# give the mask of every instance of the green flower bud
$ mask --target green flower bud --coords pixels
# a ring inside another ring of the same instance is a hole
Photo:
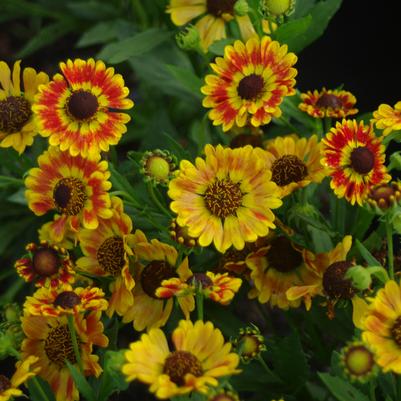
[[[18,304],[12,303],[14,304],[8,304],[3,307],[1,314],[4,320],[8,322],[18,322],[20,321],[21,311],[20,307]]]
[[[261,0],[260,7],[263,14],[269,17],[276,18],[285,16],[289,16],[295,9],[296,0]]]
[[[196,50],[199,48],[200,42],[200,35],[198,30],[195,26],[191,25],[188,25],[188,26],[177,34],[175,38],[178,45],[181,49],[186,50]]]
[[[157,184],[167,185],[171,178],[173,178],[173,172],[176,167],[176,158],[167,151],[156,149],[157,150],[145,152],[140,162],[141,166],[140,172],[145,176],[145,181],[150,182]]]
[[[243,16],[248,14],[250,9],[247,1],[245,0],[237,0],[237,1],[234,6],[234,11],[236,15]]]

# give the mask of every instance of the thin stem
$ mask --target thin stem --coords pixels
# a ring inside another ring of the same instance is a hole
[[[372,401],[376,401],[376,393],[375,395],[376,384],[372,379],[369,383],[369,388],[370,400]]]
[[[197,316],[198,320],[199,320],[203,321],[204,315],[203,304],[204,298],[202,288],[202,284],[199,284],[199,286],[197,289],[196,294],[196,298]]]
[[[385,223],[387,240],[388,262],[389,277],[393,280],[394,278],[394,258],[393,243],[393,239],[392,224],[391,224],[389,215],[387,213]]]
[[[171,215],[169,211],[163,206],[159,200],[156,195],[153,187],[151,183],[148,183],[147,186],[148,191],[152,199],[155,204],[163,214],[164,214],[170,218],[171,218]]]
[[[298,129],[285,118],[281,116],[279,119],[279,121],[283,122],[285,125],[293,131],[295,132],[293,133],[298,133]]]
[[[73,315],[68,315],[68,325],[71,337],[72,344],[73,346],[75,357],[77,361],[79,368],[82,374],[84,372],[78,344],[73,317]]]
[[[325,117],[324,120],[324,134],[327,134],[330,130],[332,126],[332,121],[331,117]]]
[[[45,401],[49,401],[49,399],[46,394],[41,385],[35,376],[31,378],[32,381],[35,386],[40,394],[42,400]]]

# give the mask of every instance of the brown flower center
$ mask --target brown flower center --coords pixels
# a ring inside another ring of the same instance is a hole
[[[0,101],[0,130],[7,134],[11,134],[20,131],[30,118],[32,114],[31,105],[24,97],[20,96],[10,96],[5,99]]]
[[[323,276],[323,286],[324,290],[329,297],[333,299],[340,298],[345,299],[349,299],[353,297],[355,290],[352,285],[352,281],[349,279],[345,279],[344,277],[348,269],[352,266],[352,262],[343,261],[333,263],[328,267]]]
[[[400,348],[401,348],[401,317],[398,317],[395,321],[391,329],[391,334],[393,338],[393,339]]]
[[[97,252],[97,259],[99,263],[103,270],[110,274],[114,276],[118,275],[121,271],[125,264],[125,254],[124,243],[122,238],[118,236],[114,236],[108,238],[102,243]]]
[[[99,104],[96,96],[91,93],[87,91],[79,90],[80,91],[73,92],[67,101],[66,107],[69,115],[78,120],[87,120],[94,116],[98,109]]]
[[[263,91],[264,86],[264,82],[263,78],[259,75],[255,74],[250,74],[252,75],[246,76],[240,80],[237,90],[238,94],[242,99],[249,100],[255,100],[259,98]]]
[[[5,391],[11,387],[11,383],[9,379],[5,376],[4,375],[0,375],[0,395]]]
[[[218,217],[224,218],[230,215],[233,215],[241,204],[243,195],[240,189],[240,185],[238,183],[234,183],[228,178],[222,180],[217,178],[213,183],[209,185],[204,194],[204,200],[207,208],[212,214]]]
[[[81,300],[79,296],[73,291],[64,291],[57,295],[53,305],[62,307],[66,309],[68,308],[72,308],[77,305],[81,304]]]
[[[234,13],[234,5],[236,1],[237,0],[208,0],[206,1],[207,13],[211,14],[217,17],[219,17],[223,14],[227,13],[233,15]]]
[[[343,103],[341,99],[337,96],[332,94],[325,93],[320,96],[320,97],[316,103],[317,106],[323,108],[330,108],[337,109],[342,107]]]
[[[140,278],[142,287],[145,293],[149,296],[156,299],[160,299],[155,294],[157,288],[161,286],[162,281],[173,277],[177,277],[176,273],[174,268],[164,261],[156,261],[156,260],[149,263],[143,270]]]
[[[308,175],[308,171],[306,166],[304,162],[300,160],[297,156],[293,155],[285,155],[280,158],[274,161],[271,168],[272,174],[271,180],[281,187],[285,186],[293,182],[298,182],[304,179]]]
[[[71,335],[69,330],[68,325],[60,325],[50,330],[44,342],[44,349],[46,354],[50,361],[57,365],[61,369],[64,365],[67,359],[71,364],[75,364],[77,361],[74,353]]]
[[[201,363],[196,356],[191,353],[187,351],[175,351],[170,354],[166,359],[164,364],[163,373],[167,374],[173,382],[180,386],[184,385],[185,381],[185,375],[189,373],[197,377],[201,376],[203,372]]]
[[[61,213],[66,214],[71,216],[76,215],[83,209],[85,201],[87,200],[87,197],[84,184],[78,179],[73,177],[67,177],[69,178],[64,178],[58,181],[54,189],[53,193],[53,197],[55,204],[55,208]]]
[[[213,281],[204,273],[198,272],[196,273],[194,273],[187,281],[188,283],[198,287],[199,285],[200,284],[202,288],[206,288],[211,286],[213,285]]]
[[[302,254],[293,247],[291,241],[287,237],[281,236],[273,239],[271,243],[271,246],[266,256],[269,266],[283,273],[287,273],[292,271],[296,269],[301,265],[303,261]]]
[[[352,151],[350,159],[351,166],[357,173],[362,174],[367,174],[373,169],[375,160],[374,155],[372,151],[366,147],[357,147]]]
[[[374,201],[373,203],[377,205],[382,209],[386,209],[393,205],[401,200],[401,185],[395,182],[387,184],[381,184],[373,188],[370,192],[368,201]]]
[[[33,269],[38,275],[43,276],[50,276],[58,272],[59,266],[60,268],[61,262],[60,257],[54,249],[45,247],[41,247],[34,252],[32,259],[32,265]]]

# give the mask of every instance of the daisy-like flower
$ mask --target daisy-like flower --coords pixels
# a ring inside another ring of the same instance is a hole
[[[397,131],[401,130],[401,100],[392,107],[386,104],[381,104],[377,110],[373,112],[373,117],[372,121],[378,129],[384,130],[383,132],[383,136],[387,136],[393,131]]]
[[[376,186],[371,189],[365,201],[373,208],[380,213],[384,212],[388,209],[398,204],[401,204],[401,181],[392,181],[385,184],[381,184]]]
[[[231,277],[226,273],[221,274],[219,273],[207,272],[205,273],[195,273],[184,282],[180,279],[175,277],[162,281],[161,286],[156,291],[156,295],[160,298],[170,298],[177,295],[178,299],[183,296],[186,296],[190,293],[195,294],[198,287],[199,287],[205,297],[223,305],[228,305],[232,300],[242,284],[242,279]]]
[[[367,315],[363,322],[363,329],[362,338],[374,352],[377,364],[386,372],[391,371],[400,374],[401,370],[401,289],[399,284],[392,280],[386,283],[385,287],[379,290],[375,297],[371,299]]]
[[[379,138],[376,138],[371,125],[365,126],[362,121],[358,124],[355,120],[343,120],[342,123],[338,122],[330,131],[322,141],[322,164],[328,168],[328,172],[332,179],[330,185],[336,195],[340,198],[345,197],[352,205],[356,203],[362,205],[364,200],[373,186],[390,181],[391,177],[387,172],[384,164],[385,160],[385,149]]]
[[[77,360],[75,355],[71,336],[66,315],[57,317],[34,316],[27,313],[22,319],[22,327],[26,337],[22,344],[21,350],[23,360],[31,355],[37,356],[38,360],[34,366],[41,368],[39,375],[50,384],[57,401],[71,401],[79,399],[79,394],[69,370],[65,363],[66,360],[77,366]],[[81,359],[85,376],[93,375],[98,377],[103,370],[98,362],[98,356],[92,354],[93,344],[105,348],[108,344],[108,339],[103,333],[103,325],[100,320],[101,312],[97,311],[92,311],[85,317],[81,314],[72,315]]]
[[[39,372],[39,368],[32,369],[32,365],[38,361],[38,357],[32,355],[22,361],[17,362],[15,371],[13,375],[10,379],[4,375],[0,374],[0,401],[7,401],[14,397],[18,397],[23,395],[23,392],[19,388],[20,385],[24,383],[30,378],[34,376]]]
[[[271,180],[279,186],[282,192],[281,196],[283,197],[288,195],[298,188],[302,188],[313,182],[320,183],[326,175],[325,169],[320,162],[320,145],[316,135],[312,135],[309,139],[303,138],[299,138],[295,135],[291,135],[284,137],[279,137],[266,142],[266,158],[267,168],[271,169],[272,175]]]
[[[299,109],[305,112],[315,118],[319,118],[321,119],[326,117],[335,118],[343,118],[358,113],[358,109],[355,108],[356,98],[350,92],[342,90],[327,90],[324,87],[321,91],[315,90],[313,92],[309,91],[301,94],[301,99],[302,101],[299,105]]]
[[[269,243],[249,255],[246,260],[246,264],[251,271],[250,277],[254,287],[249,293],[250,298],[257,298],[260,303],[268,303],[272,306],[276,306],[282,309],[287,309],[290,307],[297,307],[301,304],[301,299],[288,300],[286,296],[286,291],[293,286],[308,283],[313,279],[314,273],[307,268],[304,255],[306,250],[299,248],[285,236],[275,236],[270,239]],[[306,300],[305,304],[308,309],[310,305]]]
[[[130,120],[130,116],[124,113],[114,112],[116,110],[133,108],[133,102],[127,98],[129,91],[124,85],[124,80],[120,74],[114,74],[114,67],[106,68],[103,61],[91,59],[85,60],[77,59],[59,63],[62,74],[56,74],[48,85],[41,86],[35,100],[35,104],[32,109],[37,118],[41,135],[49,138],[50,145],[59,146],[62,151],[69,151],[72,156],[80,155],[84,157],[96,155],[103,151],[109,151],[109,145],[114,145],[118,143],[122,135],[126,130],[125,124]]]
[[[124,213],[122,200],[117,197],[112,197],[112,217],[109,219],[99,219],[99,225],[96,230],[84,229],[80,231],[79,236],[81,249],[84,256],[78,259],[76,263],[78,269],[82,270],[96,276],[104,276],[112,278],[109,287],[112,296],[109,301],[109,306],[107,313],[110,317],[116,312],[121,316],[132,306],[134,301],[131,290],[134,288],[135,282],[130,272],[129,265],[129,257],[134,255],[128,243],[133,235],[131,234],[133,227],[130,217]]]
[[[164,333],[159,329],[151,329],[148,334],[143,334],[140,341],[131,343],[130,348],[126,353],[126,363],[121,370],[127,377],[128,382],[137,379],[150,385],[150,389],[159,399],[167,399],[178,395],[187,394],[193,391],[208,394],[209,386],[217,387],[219,377],[232,375],[238,373],[237,367],[239,363],[238,355],[230,352],[231,344],[225,343],[222,333],[209,322],[198,321],[194,323],[182,320],[172,334],[173,351],[171,351]]]
[[[281,111],[279,107],[284,97],[294,94],[295,77],[298,72],[292,67],[298,59],[295,54],[287,52],[287,45],[281,45],[276,41],[272,41],[269,36],[265,36],[260,39],[256,37],[251,38],[245,44],[238,40],[231,46],[225,46],[224,58],[218,56],[210,66],[216,74],[207,75],[205,79],[206,85],[201,88],[202,93],[206,96],[203,101],[203,106],[212,109],[208,114],[214,125],[222,125],[223,131],[227,131],[234,127],[242,127],[248,124],[257,127],[267,124],[271,121],[272,117],[281,117]]]
[[[104,298],[105,294],[101,289],[94,287],[88,287],[84,288],[80,287],[74,288],[70,285],[62,285],[56,288],[40,288],[32,296],[28,296],[24,304],[25,313],[37,316],[44,316],[55,317],[67,314],[75,314],[84,313],[88,311],[102,311],[107,309],[108,303]]]
[[[19,154],[23,153],[26,147],[32,145],[34,136],[39,132],[33,117],[32,108],[34,101],[34,97],[38,90],[39,85],[47,83],[49,79],[47,75],[43,72],[38,73],[32,68],[25,68],[22,73],[23,85],[23,89],[21,89],[20,75],[21,75],[20,59],[14,63],[12,74],[8,65],[2,61],[0,63],[0,147],[4,148],[13,147]]]
[[[255,35],[255,31],[251,21],[248,15],[238,15],[235,11],[234,7],[237,0],[171,0],[166,12],[171,15],[171,19],[174,24],[178,26],[184,25],[196,18],[202,16],[197,22],[195,26],[199,33],[202,49],[206,52],[211,44],[216,41],[226,38],[225,24],[235,18],[240,30],[242,38],[246,40]]]
[[[195,165],[186,160],[181,161],[178,176],[169,183],[168,195],[173,200],[169,206],[177,215],[177,223],[181,226],[187,226],[189,235],[198,239],[199,245],[205,247],[213,242],[217,250],[223,253],[232,245],[237,249],[243,249],[246,242],[254,242],[259,237],[267,236],[269,229],[275,229],[274,221],[275,217],[271,210],[281,206],[280,191],[277,185],[271,181],[271,171],[266,169],[264,151],[250,146],[234,149],[206,145],[205,149],[206,159],[196,158]]]
[[[60,217],[52,222],[49,228],[56,238],[63,238],[68,231],[72,230],[77,232],[81,225],[88,229],[97,229],[99,222],[99,218],[106,219],[112,217],[112,212],[110,208],[110,198],[108,192],[112,184],[108,181],[110,174],[107,161],[100,161],[100,155],[93,159],[87,159],[80,156],[73,157],[67,152],[63,152],[55,147],[51,147],[38,158],[39,167],[30,169],[24,182],[27,189],[25,193],[29,208],[37,215],[42,215],[53,209],[60,213]]]
[[[133,291],[134,305],[124,314],[123,319],[124,323],[133,321],[133,326],[136,331],[141,331],[145,329],[157,328],[165,325],[172,311],[173,305],[173,298],[164,299],[158,296],[156,292],[163,281],[174,277],[177,278],[179,286],[186,282],[193,274],[189,268],[188,261],[188,257],[184,258],[180,265],[176,267],[178,256],[176,249],[171,246],[154,239],[148,242],[145,236],[137,230],[134,242],[133,249],[139,263],[135,266],[135,278],[136,284]],[[189,319],[190,312],[194,310],[195,306],[194,298],[192,293],[188,293],[183,296],[178,298],[179,305],[186,319]]]
[[[312,298],[319,295],[328,298],[329,302],[329,317],[333,316],[332,306],[340,299],[352,299],[354,303],[355,288],[352,285],[352,281],[345,278],[345,274],[353,263],[345,260],[352,244],[352,236],[345,236],[341,242],[337,244],[335,248],[326,253],[315,254],[307,250],[304,251],[304,259],[307,267],[313,274],[308,282],[294,285],[287,289],[286,294],[289,301],[294,302],[302,298],[306,305],[310,308]]]
[[[56,287],[64,283],[67,284],[73,282],[75,273],[72,262],[67,251],[63,248],[50,244],[43,240],[40,244],[31,243],[26,246],[27,254],[16,261],[15,266],[17,272],[25,281],[29,282],[34,281],[36,286],[41,287]]]
[[[58,246],[69,250],[74,248],[77,244],[78,240],[78,233],[75,228],[71,226],[70,221],[69,224],[65,224],[65,216],[63,217],[56,213],[53,218],[53,220],[46,223],[41,226],[38,231],[39,240],[48,242],[50,244]]]

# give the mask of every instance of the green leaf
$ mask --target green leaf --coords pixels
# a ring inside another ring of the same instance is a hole
[[[299,42],[298,37],[303,34],[308,30],[311,25],[312,21],[312,16],[310,15],[305,16],[305,17],[295,20],[290,21],[279,26],[279,27],[274,33],[274,38],[282,44],[287,44],[290,51],[297,52],[301,50],[296,46],[299,46]]]
[[[108,21],[106,22],[102,22],[95,25],[83,34],[75,46],[79,48],[93,45],[108,42],[116,38],[115,21]]]
[[[319,377],[324,383],[336,399],[340,401],[369,401],[369,398],[356,388],[346,381],[338,377],[334,377],[327,373],[318,373]]]
[[[36,376],[27,381],[27,385],[30,397],[30,401],[55,401],[54,393],[51,388],[48,382],[47,382],[40,377]]]
[[[120,63],[127,60],[132,57],[136,57],[148,52],[170,38],[171,34],[163,30],[156,28],[152,28],[115,43],[112,43],[104,47],[97,57],[113,64]]]
[[[68,33],[74,30],[76,26],[73,20],[63,20],[48,25],[40,29],[17,54],[17,58],[23,58],[28,56],[42,48],[47,46],[51,44]]]
[[[369,265],[374,266],[378,266],[382,265],[380,263],[358,239],[357,240],[356,238],[355,243],[359,252],[364,259]]]
[[[67,5],[68,9],[80,19],[97,20],[102,20],[109,19],[114,16],[117,16],[119,8],[112,4],[112,2],[90,0],[88,1],[80,1],[68,2]]]
[[[203,81],[199,77],[186,68],[173,65],[169,64],[170,65],[165,65],[166,69],[170,72],[173,77],[182,84],[183,88],[187,89],[190,93],[199,98],[203,97],[202,96],[200,90],[201,85],[202,87]]]
[[[331,239],[328,233],[325,231],[320,230],[312,226],[308,225],[307,229],[311,235],[312,240],[314,245],[314,249],[316,253],[320,253],[327,252],[332,249],[333,249],[333,244]]]
[[[66,364],[80,393],[81,394],[85,397],[87,401],[97,401],[95,394],[92,387],[89,384],[85,377],[76,367],[66,360]]]
[[[291,49],[295,52],[299,52],[321,36],[324,32],[327,27],[330,20],[338,10],[341,4],[342,0],[326,0],[318,3],[311,9],[309,13],[312,18],[312,22],[307,29],[301,32],[296,36],[291,39]]]
[[[215,41],[208,49],[209,52],[215,55],[222,56],[224,55],[224,51],[225,47],[234,43],[234,39],[220,39],[222,40]]]
[[[24,181],[21,179],[16,178],[7,176],[0,176],[0,188],[7,187],[11,187],[9,186],[16,187],[23,187],[24,185]]]

